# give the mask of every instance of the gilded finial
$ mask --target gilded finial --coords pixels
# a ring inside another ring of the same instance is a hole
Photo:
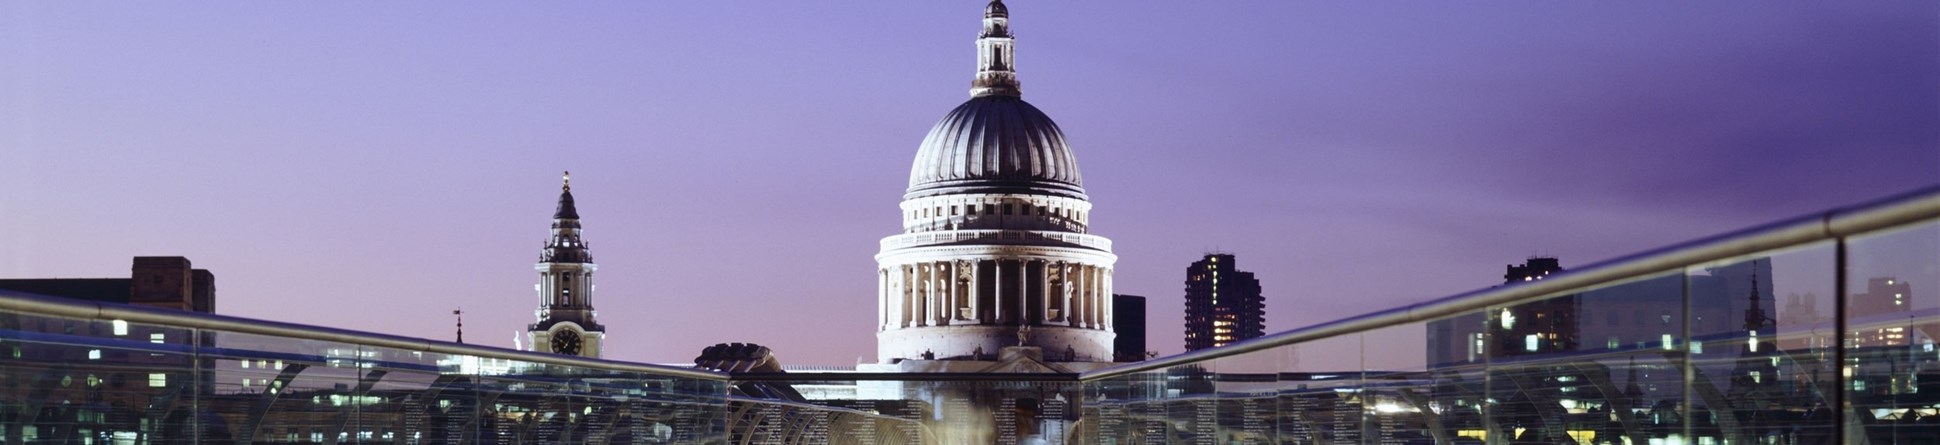
[[[570,171],[564,171],[562,175],[562,189],[566,191],[570,191]]]

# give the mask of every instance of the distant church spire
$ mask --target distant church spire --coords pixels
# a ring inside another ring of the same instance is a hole
[[[562,189],[550,231],[535,268],[539,275],[539,282],[534,288],[538,296],[537,322],[528,327],[529,344],[536,351],[593,357],[601,357],[605,328],[595,321],[593,280],[597,266],[593,261],[588,244],[582,238],[583,230],[571,191],[569,171],[562,175]]]
[[[1747,351],[1760,351],[1762,346],[1757,334],[1768,329],[1768,322],[1773,321],[1762,309],[1760,300],[1761,292],[1759,286],[1759,278],[1757,264],[1757,259],[1750,262],[1751,268],[1749,300],[1749,306],[1746,311],[1744,329],[1750,333],[1751,337],[1746,345]]]
[[[977,42],[978,50],[978,71],[970,92],[973,97],[992,96],[1021,96],[1021,88],[1014,71],[1014,47],[1015,39],[1008,28],[1008,10],[1001,0],[993,0],[986,6],[983,22],[983,29]]]

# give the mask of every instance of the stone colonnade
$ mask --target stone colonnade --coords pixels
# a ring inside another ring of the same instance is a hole
[[[967,258],[958,260],[923,261],[889,266],[878,270],[880,302],[878,321],[881,330],[958,325],[1005,325],[1062,326],[1112,331],[1111,269],[1079,262],[1044,259],[1012,258]]]

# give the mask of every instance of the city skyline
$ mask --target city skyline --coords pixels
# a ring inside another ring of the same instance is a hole
[[[222,278],[223,314],[450,340],[453,308],[464,307],[469,342],[507,347],[531,320],[532,265],[555,202],[558,170],[572,170],[588,239],[601,250],[601,322],[609,326],[609,359],[681,363],[715,342],[760,342],[789,364],[844,364],[874,356],[872,265],[878,237],[891,232],[912,157],[924,133],[968,88],[978,3],[807,5],[731,4],[601,5],[566,11],[491,4],[464,11],[398,6],[379,12],[318,5],[248,5],[203,12],[147,5],[18,4],[0,12],[1,59],[25,61],[0,74],[0,144],[0,214],[0,277],[123,277],[131,255],[185,255]],[[1148,327],[1176,326],[1182,299],[1176,269],[1212,248],[1235,249],[1273,287],[1270,332],[1487,286],[1502,263],[1539,251],[1583,263],[1930,184],[1940,166],[1935,4],[1589,5],[1269,5],[1144,8],[1033,2],[1012,5],[1024,47],[1016,58],[1025,93],[1065,128],[1101,213],[1095,229],[1116,241],[1118,292],[1148,296]],[[1177,353],[1175,330],[1153,329],[1151,348]]]

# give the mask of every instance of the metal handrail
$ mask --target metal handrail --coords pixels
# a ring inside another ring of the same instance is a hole
[[[735,382],[776,382],[806,384],[817,382],[829,382],[852,381],[856,382],[875,381],[916,382],[997,382],[1020,383],[1075,383],[1079,381],[1077,373],[1045,373],[981,372],[976,373],[958,372],[807,372],[761,373],[733,373],[730,378]]]
[[[1548,277],[1543,280],[1474,291],[1291,330],[1219,347],[1079,373],[1076,380],[1090,381],[1208,361],[1298,343],[1451,316],[1596,285],[1644,277],[1697,264],[1827,240],[1927,219],[1940,218],[1940,184],[1869,203],[1843,207],[1604,261]],[[728,374],[711,371],[530,352],[289,323],[40,296],[0,291],[0,309],[73,318],[114,320],[373,346],[404,350],[494,358],[626,372],[636,372],[719,381],[731,380]],[[788,379],[812,380],[841,379],[841,374],[793,373]],[[948,374],[938,374],[939,379],[948,380]]]
[[[1595,263],[1573,271],[1551,275],[1542,280],[1479,290],[1290,330],[1223,346],[1080,373],[1080,381],[1091,381],[1196,363],[1310,341],[1447,317],[1612,282],[1630,280],[1691,266],[1755,253],[1841,238],[1849,235],[1929,219],[1940,218],[1940,184],[1867,203],[1838,208]]]
[[[31,314],[85,319],[118,320],[129,322],[330,342],[445,354],[476,356],[483,358],[512,360],[613,371],[632,372],[718,381],[728,381],[728,374],[696,369],[612,361],[498,348],[290,323],[108,303],[42,296],[18,292],[0,291],[0,310],[15,311]]]

